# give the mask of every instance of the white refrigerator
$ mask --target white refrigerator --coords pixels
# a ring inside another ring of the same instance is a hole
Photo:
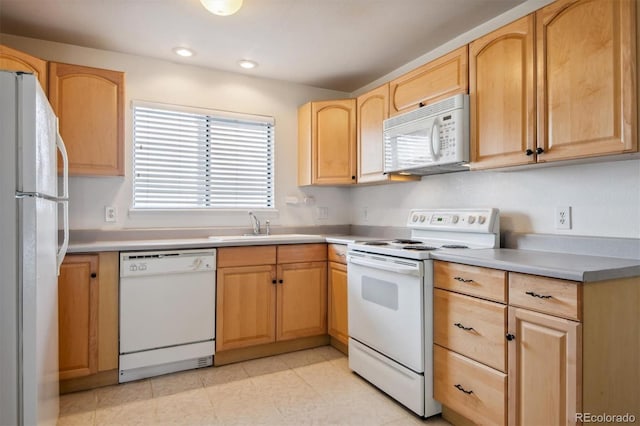
[[[58,306],[57,275],[68,244],[68,224],[67,165],[65,148],[58,134],[58,122],[43,91],[35,77],[28,73],[0,71],[0,336],[0,425],[55,425],[59,410],[58,387]],[[57,150],[61,152],[63,166],[62,191],[58,189]],[[58,248],[58,214],[59,204],[63,213],[63,242]]]

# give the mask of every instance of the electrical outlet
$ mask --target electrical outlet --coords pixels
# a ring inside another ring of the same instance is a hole
[[[562,229],[566,230],[571,229],[571,206],[562,206],[560,207],[556,207],[555,212],[555,225],[556,229]]]
[[[362,216],[363,222],[368,222],[369,217],[368,212],[368,207],[364,207],[362,210]]]
[[[317,219],[328,219],[328,207],[317,207],[316,211],[317,213]]]
[[[107,222],[116,222],[117,220],[117,211],[116,207],[112,206],[105,206],[105,214],[104,221]]]

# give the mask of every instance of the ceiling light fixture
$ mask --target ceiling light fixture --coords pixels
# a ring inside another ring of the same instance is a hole
[[[184,57],[190,57],[194,55],[194,51],[191,50],[191,49],[183,47],[177,47],[173,49],[173,52],[178,55]]]
[[[228,16],[233,14],[237,12],[242,6],[244,0],[200,0],[203,6],[210,12],[217,15],[224,16]]]
[[[246,69],[252,69],[257,67],[258,65],[255,61],[244,59],[238,61],[238,65],[243,68]]]

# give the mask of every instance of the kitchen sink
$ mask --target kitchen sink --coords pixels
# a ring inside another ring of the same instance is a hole
[[[322,235],[306,234],[273,234],[269,235],[263,234],[245,234],[241,235],[219,236],[211,236],[208,238],[214,241],[227,242],[259,241],[275,241],[304,240],[312,240],[322,238]]]

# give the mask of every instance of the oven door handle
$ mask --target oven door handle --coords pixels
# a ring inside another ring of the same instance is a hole
[[[382,270],[401,274],[408,275],[420,276],[421,274],[420,268],[416,265],[417,266],[405,266],[388,262],[383,262],[369,261],[351,256],[347,262],[358,265]]]

